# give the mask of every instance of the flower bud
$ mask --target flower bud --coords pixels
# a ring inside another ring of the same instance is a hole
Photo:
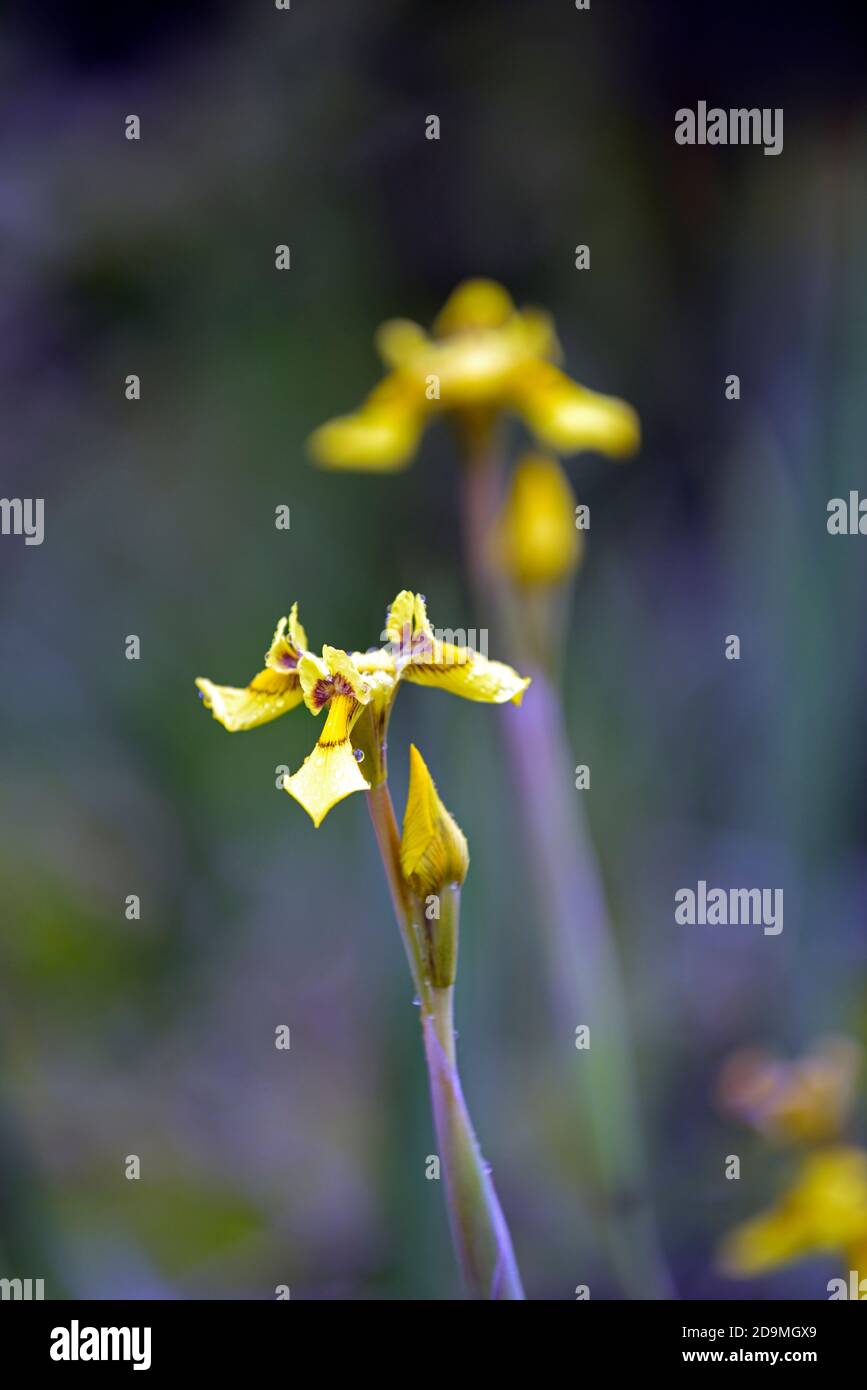
[[[413,744],[410,749],[410,780],[401,843],[401,865],[404,876],[415,894],[423,899],[439,892],[447,886],[462,884],[468,871],[469,857],[466,838],[441,801],[426,765],[417,748]]]
[[[507,497],[494,528],[492,539],[494,563],[521,587],[553,585],[567,578],[577,567],[582,553],[582,535],[576,528],[575,499],[568,477],[557,460],[543,454],[527,454],[518,463],[513,473]]]

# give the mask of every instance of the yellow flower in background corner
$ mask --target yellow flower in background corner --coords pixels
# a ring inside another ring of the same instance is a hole
[[[831,1252],[843,1256],[848,1266],[867,1274],[856,1261],[867,1253],[867,1152],[853,1147],[834,1147],[817,1151],[802,1162],[795,1182],[775,1207],[735,1229],[724,1242],[720,1258],[721,1267],[728,1275],[746,1277],[762,1274],[810,1254]]]
[[[838,1138],[844,1128],[852,1106],[856,1081],[862,1064],[862,1048],[850,1039],[831,1037],[819,1041],[808,1055],[792,1063],[758,1049],[747,1048],[737,1052],[727,1061],[720,1075],[719,1098],[723,1109],[773,1141],[784,1143],[820,1143]]]
[[[328,711],[318,742],[298,772],[284,781],[285,790],[305,808],[317,828],[331,808],[354,791],[366,791],[385,780],[387,726],[396,693],[402,681],[440,688],[475,702],[519,704],[530,680],[454,639],[455,633],[436,634],[428,619],[424,597],[409,591],[402,591],[390,606],[386,626],[386,645],[367,652],[351,652],[324,645],[321,658],[307,650],[307,639],[294,606],[289,617],[278,624],[264,667],[245,688],[220,686],[202,677],[195,682],[215,718],[230,732],[255,728],[302,704],[316,717]]]
[[[494,524],[491,540],[492,561],[519,587],[526,588],[555,585],[568,578],[577,568],[583,552],[583,535],[576,527],[576,500],[568,478],[558,460],[548,455],[528,454],[519,460],[512,474],[508,493],[500,513]]]
[[[414,457],[427,422],[440,413],[451,413],[471,429],[485,428],[500,411],[519,415],[542,445],[566,455],[590,448],[614,457],[624,457],[639,447],[640,427],[635,410],[620,398],[599,394],[575,383],[560,370],[561,351],[550,315],[532,307],[517,311],[505,288],[490,280],[474,278],[458,286],[435,321],[432,336],[410,320],[393,320],[381,325],[375,340],[389,373],[355,412],[329,421],[312,434],[309,447],[316,462],[327,468],[387,472],[405,467]]]

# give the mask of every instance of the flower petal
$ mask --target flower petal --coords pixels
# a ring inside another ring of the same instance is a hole
[[[266,665],[273,670],[283,672],[296,670],[300,656],[307,648],[307,638],[306,633],[298,618],[297,612],[298,607],[296,602],[292,607],[289,617],[280,620],[275,630],[271,645],[265,657]]]
[[[785,1203],[737,1227],[725,1240],[721,1252],[720,1263],[725,1272],[735,1277],[754,1276],[786,1264],[808,1251],[812,1245],[798,1209],[791,1208]]]
[[[412,636],[416,597],[412,591],[403,590],[395,598],[390,605],[386,622],[386,635],[388,641],[400,644],[405,638],[408,632]]]
[[[526,363],[522,370],[515,373],[510,391],[511,403],[541,442],[560,453],[568,454],[583,450],[595,450],[613,457],[627,456],[636,450],[640,442],[640,425],[636,412],[624,400],[594,392],[576,383],[549,362],[536,361]]]
[[[268,668],[258,673],[245,689],[217,685],[205,678],[197,678],[196,683],[207,708],[211,709],[215,719],[231,732],[249,729],[270,721],[293,709],[302,702],[303,694],[297,672],[293,671],[283,673]]]
[[[514,305],[511,297],[502,285],[490,279],[474,278],[463,282],[452,292],[434,323],[434,332],[437,337],[445,337],[468,330],[481,329],[494,329],[502,327],[514,313]]]
[[[775,1207],[734,1230],[726,1240],[721,1252],[722,1266],[731,1274],[754,1275],[776,1267],[809,1252],[830,1251],[841,1252],[867,1239],[867,1152],[854,1147],[839,1146],[817,1150],[801,1164],[796,1180]]]
[[[362,708],[351,696],[336,696],[330,702],[329,711],[319,741],[298,772],[284,781],[284,789],[305,808],[317,828],[333,806],[353,792],[368,790],[369,784],[362,774],[350,740],[351,730]]]
[[[375,339],[377,350],[388,368],[396,368],[406,366],[431,344],[424,330],[416,323],[407,319],[393,319],[382,324],[377,331]]]
[[[432,639],[420,651],[415,651],[401,671],[401,679],[441,689],[473,701],[498,704],[510,702],[519,705],[531,681],[522,677],[512,668],[504,663],[490,660],[470,648]]]
[[[417,399],[419,392],[407,390],[405,383],[395,375],[385,379],[370,395],[358,411],[329,421],[314,431],[309,441],[309,448],[316,462],[322,466],[334,469],[356,469],[372,471],[396,471],[406,466],[416,452],[425,421],[424,401]]]
[[[298,617],[298,605],[296,601],[291,607],[288,623],[289,638],[296,651],[301,653],[307,650],[309,645],[306,632]]]

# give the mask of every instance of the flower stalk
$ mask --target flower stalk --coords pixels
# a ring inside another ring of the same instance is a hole
[[[484,1300],[522,1300],[524,1295],[508,1228],[487,1165],[483,1159],[462,1090],[456,1059],[453,1020],[453,982],[457,950],[460,893],[457,885],[443,885],[440,896],[440,916],[428,922],[423,904],[408,884],[401,865],[401,840],[387,783],[384,781],[367,792],[368,807],[414,983],[419,1006],[435,1131],[445,1182],[448,1213],[455,1252],[470,1296]]]
[[[648,1196],[644,1151],[620,965],[609,921],[600,871],[586,822],[573,792],[570,771],[573,761],[556,674],[561,660],[558,641],[537,642],[531,684],[519,730],[509,719],[501,723],[515,780],[540,905],[553,999],[564,1029],[572,1036],[577,1025],[588,1025],[591,1046],[581,1053],[581,1107],[589,1122],[596,1184],[609,1257],[624,1288],[631,1297],[655,1299],[673,1297],[673,1288],[660,1247]],[[553,637],[557,630],[556,606],[563,596],[555,592],[519,591],[491,561],[491,539],[502,491],[502,462],[491,438],[464,459],[462,504],[465,544],[479,607],[494,614],[509,652],[527,651],[527,632]],[[548,620],[539,621],[538,605],[547,605]]]

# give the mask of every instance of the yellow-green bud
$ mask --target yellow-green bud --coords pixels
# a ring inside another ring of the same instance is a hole
[[[410,749],[410,780],[401,843],[401,866],[405,879],[418,897],[424,899],[448,886],[462,884],[468,871],[469,857],[466,838],[440,799],[424,760],[413,744]]]

